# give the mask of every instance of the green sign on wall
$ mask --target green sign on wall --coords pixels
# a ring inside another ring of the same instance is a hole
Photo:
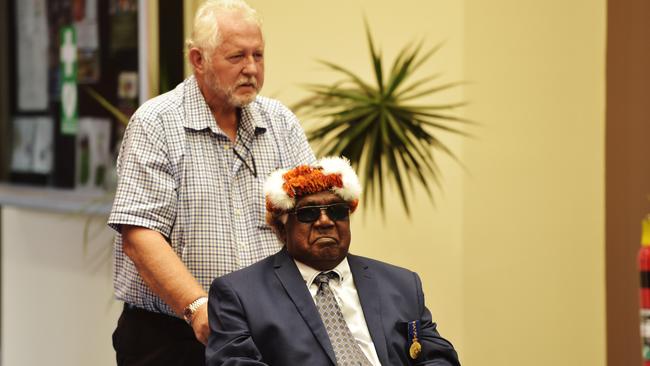
[[[77,131],[78,109],[77,69],[77,40],[75,28],[71,26],[67,26],[60,29],[60,71],[61,109],[61,134],[75,135]]]

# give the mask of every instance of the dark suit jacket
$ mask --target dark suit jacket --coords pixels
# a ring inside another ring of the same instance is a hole
[[[253,265],[214,280],[209,291],[209,319],[211,332],[206,350],[206,358],[208,366],[227,365],[322,366],[335,365],[335,356],[323,323],[302,276],[288,253],[284,250]],[[382,366],[411,365],[459,365],[456,352],[451,344],[440,336],[425,305],[419,277],[411,271],[359,256],[348,255],[348,259],[370,334]],[[408,357],[407,323],[414,320],[421,320],[421,330],[418,337],[422,346],[422,353],[416,361]]]

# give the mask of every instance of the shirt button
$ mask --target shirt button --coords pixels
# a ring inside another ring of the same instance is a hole
[[[227,150],[230,148],[230,145],[226,144],[225,146],[224,144],[224,149]]]
[[[235,215],[238,216],[242,215],[241,214],[241,210],[240,209],[236,209],[235,211]]]

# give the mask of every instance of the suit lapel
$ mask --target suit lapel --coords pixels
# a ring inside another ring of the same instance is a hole
[[[359,296],[365,319],[379,359],[382,365],[388,365],[389,363],[385,336],[381,314],[381,299],[378,286],[376,279],[372,275],[372,271],[362,258],[352,255],[348,255],[348,260],[353,277]]]
[[[298,269],[293,261],[286,251],[285,247],[274,256],[274,270],[276,275],[303,318],[326,353],[334,366],[336,363],[335,355],[325,328],[323,324],[319,313],[304,281]]]

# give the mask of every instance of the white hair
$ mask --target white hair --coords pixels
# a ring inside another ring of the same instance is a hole
[[[243,16],[244,20],[255,24],[261,28],[261,21],[255,9],[251,7],[243,0],[206,0],[198,9],[194,18],[193,29],[190,38],[186,40],[187,49],[197,48],[207,52],[202,53],[204,57],[209,59],[208,55],[221,44],[221,40],[218,23],[218,16],[222,13],[235,10],[240,12]]]

